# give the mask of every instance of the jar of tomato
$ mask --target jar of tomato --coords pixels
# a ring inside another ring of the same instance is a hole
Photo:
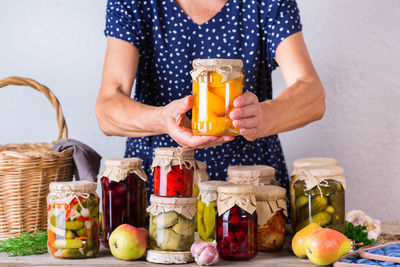
[[[48,250],[51,255],[56,258],[85,258],[94,257],[99,249],[99,198],[96,192],[97,184],[92,182],[82,181],[75,182],[52,182],[49,187],[50,191],[47,198],[48,208]]]
[[[193,177],[196,166],[194,158],[194,150],[179,147],[177,148],[169,147],[155,148],[155,156],[151,167],[154,171],[154,194],[161,196],[180,197],[192,197],[193,193]]]
[[[101,240],[104,247],[109,247],[109,237],[114,229],[123,224],[129,224],[136,227],[146,227],[146,208],[147,206],[146,191],[147,176],[142,168],[142,160],[139,158],[124,158],[122,159],[105,159],[105,169],[100,176],[100,180],[102,188],[102,197],[103,219],[104,228]]]
[[[256,186],[259,185],[279,185],[279,182],[275,178],[275,168],[265,165],[243,165],[241,166],[229,166],[227,172],[227,181],[231,183],[238,184],[247,184]]]
[[[290,177],[291,181],[289,186],[290,196],[290,211],[291,217],[292,217],[295,212],[295,197],[294,184],[297,179],[297,169],[304,167],[311,166],[335,166],[339,165],[337,160],[333,158],[321,157],[308,157],[306,158],[302,158],[298,159],[293,162],[293,167],[294,169]],[[296,219],[291,218],[292,229],[294,232],[296,231],[294,223]]]
[[[217,248],[221,258],[225,260],[249,260],[256,256],[257,252],[257,223],[256,202],[254,194],[255,188],[249,185],[225,185],[217,187],[218,196],[217,203],[217,214],[216,223],[217,235],[216,233]]]
[[[193,70],[190,72],[193,80],[193,97],[192,120],[192,125],[193,133],[197,135],[239,135],[238,129],[233,126],[229,114],[233,109],[233,103],[234,99],[242,94],[244,85],[244,73],[242,69],[243,65],[242,60],[236,59],[217,59],[195,59],[193,62]]]
[[[287,210],[286,193],[286,189],[278,186],[268,185],[266,186],[257,186],[256,189],[255,194],[257,206],[258,226],[257,233],[257,241],[258,251],[273,251],[281,249],[283,247],[285,238],[285,222],[288,215]]]

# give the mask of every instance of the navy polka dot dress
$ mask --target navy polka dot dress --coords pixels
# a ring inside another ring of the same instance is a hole
[[[134,99],[143,103],[156,106],[163,106],[174,100],[191,94],[192,79],[190,75],[192,61],[197,58],[225,58],[242,59],[246,78],[244,90],[254,92],[261,101],[272,98],[271,73],[276,66],[275,59],[275,51],[279,43],[285,38],[301,30],[299,12],[295,0],[228,0],[224,6],[213,18],[201,25],[195,24],[173,0],[108,0],[105,35],[128,41],[137,48],[140,55]],[[225,180],[228,165],[247,165],[264,164],[276,168],[276,177],[283,187],[288,187],[288,174],[279,138],[275,135],[250,142],[239,136],[232,141],[217,147],[197,150],[195,154],[196,159],[207,163],[210,177],[216,180]],[[143,159],[144,168],[149,175],[148,192],[153,192],[153,181],[150,169],[155,147],[178,146],[167,134],[157,136],[127,139],[125,157],[139,157]]]

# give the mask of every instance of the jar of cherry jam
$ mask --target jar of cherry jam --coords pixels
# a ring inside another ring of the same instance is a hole
[[[217,212],[216,225],[217,233],[216,235],[217,247],[220,257],[225,260],[249,260],[253,258],[257,255],[257,224],[256,201],[254,194],[255,190],[253,186],[249,185],[224,185],[217,188],[218,195],[217,204]]]
[[[154,171],[154,194],[159,196],[180,197],[192,197],[193,191],[193,183],[194,171],[197,166],[194,159],[194,150],[177,147],[179,148],[169,147],[155,148],[155,156],[151,167]]]
[[[138,158],[125,158],[123,159],[107,159],[105,162],[106,168],[101,175],[102,197],[103,219],[103,234],[101,239],[102,243],[105,247],[109,247],[108,241],[112,231],[120,225],[125,223],[137,227],[146,227],[146,208],[147,206],[146,191],[147,176],[142,168],[142,160]]]

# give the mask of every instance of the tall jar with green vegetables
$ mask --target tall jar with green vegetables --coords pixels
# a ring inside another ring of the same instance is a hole
[[[296,173],[297,169],[308,166],[337,166],[338,164],[337,160],[332,158],[322,157],[305,157],[307,158],[302,158],[298,159],[293,162],[293,167],[294,169],[291,175],[291,181],[289,186],[290,196],[290,213],[293,217],[295,205],[294,200],[295,202],[294,189],[294,182],[296,181],[297,177]],[[297,230],[296,229],[294,224],[295,220],[291,218],[291,222],[293,231]]]
[[[206,241],[210,242],[216,239],[216,211],[217,191],[217,187],[223,185],[229,184],[228,182],[220,181],[207,181],[205,182],[199,182],[199,188],[200,192],[197,201],[197,227],[198,239],[202,241]]]
[[[345,229],[345,195],[346,183],[343,174],[343,169],[339,166],[326,166],[322,167],[314,166],[309,166],[297,169],[296,174],[296,178],[293,184],[294,192],[292,202],[294,206],[292,216],[295,231],[299,231],[310,223],[314,222],[319,224],[323,227],[327,227],[344,233]]]
[[[48,250],[51,255],[56,258],[85,258],[94,257],[98,251],[99,247],[99,198],[96,192],[97,184],[92,182],[81,181],[75,182],[54,182],[50,184],[50,192],[47,198],[48,208]]]
[[[197,168],[194,170],[193,181],[193,197],[197,199],[199,195],[199,183],[202,182],[208,181],[211,179],[210,178],[207,172],[207,164],[203,162],[199,161],[196,161]],[[196,213],[195,220],[195,231],[197,231],[197,215]],[[198,209],[197,204],[196,202],[196,209]]]

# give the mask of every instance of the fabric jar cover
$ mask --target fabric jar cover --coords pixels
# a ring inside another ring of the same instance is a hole
[[[194,171],[193,183],[197,185],[198,187],[200,182],[209,181],[210,179],[210,178],[207,172],[207,167],[206,163],[200,161],[196,161],[197,167]]]
[[[107,177],[107,178],[116,182],[119,182],[125,179],[130,173],[134,173],[138,175],[143,181],[147,182],[148,178],[146,174],[142,168],[142,160],[139,158],[122,158],[118,159],[105,159],[105,165],[106,167],[99,177],[99,181],[103,177]]]
[[[166,213],[172,211],[174,211],[179,214],[187,218],[187,219],[191,219],[195,216],[196,212],[196,198],[191,197],[189,198],[164,197],[153,195],[151,195],[150,200],[150,206],[145,210],[149,213],[154,216],[156,216],[162,213]]]
[[[287,217],[288,216],[287,207],[286,193],[286,189],[282,187],[271,185],[267,185],[265,186],[255,186],[255,194],[257,209],[258,225],[261,226],[268,222],[277,211],[282,210],[284,215]]]
[[[310,166],[336,166],[338,165],[338,161],[337,160],[333,158],[321,157],[305,157],[307,158],[302,158],[298,159],[293,162],[293,167],[294,169],[291,176],[296,175],[296,170],[303,167]]]
[[[342,184],[344,190],[346,190],[346,183],[345,179],[343,175],[344,172],[342,167],[338,166],[305,166],[307,167],[300,168],[296,170],[296,177],[294,182],[301,181],[305,181],[305,186],[307,191],[315,187],[327,186],[327,180],[334,180]]]
[[[239,59],[230,59],[213,58],[209,59],[195,59],[193,62],[193,69],[190,73],[194,81],[196,79],[205,72],[214,71],[218,73],[218,74],[222,76],[222,83],[241,77],[244,73],[242,69],[243,67],[243,61]]]
[[[247,212],[253,214],[256,210],[256,200],[254,195],[255,189],[252,185],[241,185],[231,184],[229,185],[217,186],[217,191],[218,195],[217,200],[217,207],[218,215],[220,216],[230,209],[236,205]]]
[[[72,181],[70,182],[54,182],[50,183],[49,188],[50,191],[47,197],[48,203],[52,203],[56,199],[60,201],[64,201],[67,205],[75,198],[81,197],[85,199],[89,198],[89,194],[93,194],[97,196],[96,190],[97,188],[97,183],[85,181]]]
[[[154,169],[156,167],[162,167],[167,172],[171,172],[171,166],[175,166],[178,165],[182,167],[182,165],[189,169],[193,168],[194,169],[198,169],[196,162],[194,158],[194,150],[180,147],[174,148],[176,147],[161,147],[155,149],[155,156],[150,169]]]
[[[204,203],[208,205],[210,202],[218,200],[217,199],[217,195],[218,197],[217,191],[217,187],[219,186],[231,184],[229,182],[221,181],[205,181],[199,183],[199,194],[198,198]]]
[[[275,180],[275,168],[265,165],[243,165],[241,166],[228,166],[227,176],[228,176],[226,180],[231,183],[238,184],[263,185],[279,185],[279,182]]]

